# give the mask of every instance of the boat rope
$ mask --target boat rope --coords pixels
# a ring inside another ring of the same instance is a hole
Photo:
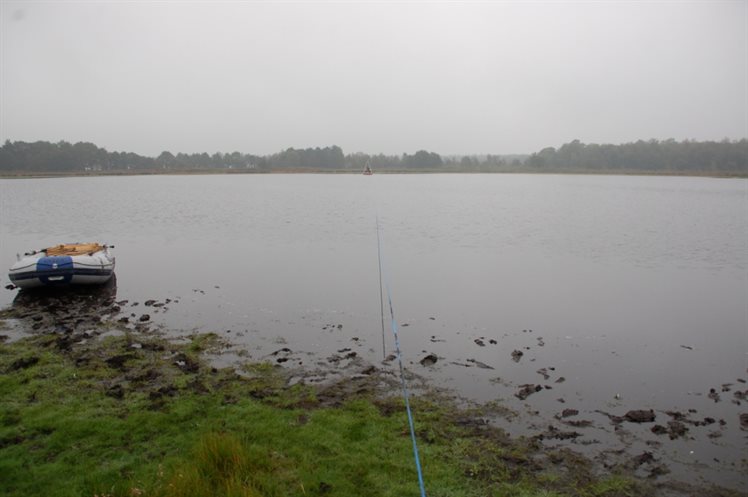
[[[401,352],[400,348],[396,322],[392,302],[392,296],[382,260],[382,246],[379,221],[377,214],[377,235],[379,262],[380,282],[380,296],[381,294],[382,280],[386,289],[391,321],[391,327],[394,338],[396,354],[399,366],[400,379],[410,432],[421,497],[426,497],[424,482],[415,432],[414,422],[409,400],[409,395],[405,378]]]

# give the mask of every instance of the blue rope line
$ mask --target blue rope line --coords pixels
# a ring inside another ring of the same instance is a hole
[[[400,376],[412,443],[415,462],[418,478],[421,497],[426,497],[424,482],[417,443],[415,433],[414,422],[409,400],[409,395],[405,378],[401,352],[400,348],[396,322],[393,309],[391,293],[388,281],[385,273],[381,255],[381,239],[380,234],[379,219],[377,214],[377,233],[380,279],[380,287],[382,279],[384,280],[387,296],[391,319],[391,328],[394,336],[396,352],[399,366]]]

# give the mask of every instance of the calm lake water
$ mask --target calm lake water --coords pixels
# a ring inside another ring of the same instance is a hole
[[[669,465],[673,476],[700,479],[746,489],[746,431],[740,429],[739,414],[748,412],[748,403],[733,395],[748,388],[748,182],[742,179],[614,176],[483,175],[224,175],[220,176],[153,176],[0,180],[0,259],[7,269],[18,253],[64,242],[95,241],[116,245],[117,300],[127,300],[122,315],[148,313],[173,335],[212,330],[235,344],[229,355],[238,360],[276,359],[272,353],[284,347],[288,365],[322,369],[331,357],[355,350],[360,358],[378,364],[383,359],[377,248],[377,218],[380,229],[385,275],[392,297],[407,369],[470,400],[500,400],[521,416],[497,421],[513,433],[541,433],[564,408],[579,409],[577,418],[594,422],[591,428],[571,428],[582,434],[571,441],[546,440],[607,459],[620,446],[637,453],[647,450]],[[624,423],[615,434],[606,414],[622,416],[630,409],[654,409],[661,425],[672,419],[665,411],[685,412],[692,420],[725,420],[706,426],[689,425],[688,437],[674,440],[650,432],[651,424]],[[550,386],[521,400],[513,395],[526,383]],[[0,307],[11,306],[18,290],[0,290]],[[439,356],[435,365],[426,367],[418,362],[430,352]],[[143,307],[146,299],[171,302],[164,308]],[[388,328],[385,354],[392,353],[393,339]],[[511,358],[515,349],[524,354],[517,362]],[[719,393],[719,401],[709,397],[710,388]]]

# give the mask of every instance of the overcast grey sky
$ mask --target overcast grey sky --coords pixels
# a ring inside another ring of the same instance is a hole
[[[619,143],[643,139],[736,139],[748,136],[748,1],[410,2],[119,2],[89,1],[19,2],[2,0],[0,15],[0,140],[90,141],[106,148],[156,156],[160,151],[273,153],[289,147],[340,146],[346,151],[397,154],[425,149],[443,154],[526,153],[578,139],[588,143]]]

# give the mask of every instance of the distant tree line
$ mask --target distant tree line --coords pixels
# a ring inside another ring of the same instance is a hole
[[[445,163],[439,154],[421,150],[412,155],[405,154],[401,156],[371,155],[360,153],[345,155],[339,146],[300,149],[290,148],[275,154],[264,156],[234,152],[226,154],[218,152],[211,155],[204,153],[187,154],[164,151],[156,157],[147,157],[132,153],[110,152],[91,143],[80,142],[73,144],[63,141],[56,143],[41,141],[31,143],[19,141],[7,141],[0,149],[0,171],[13,172],[81,172],[187,170],[226,169],[267,171],[280,170],[362,170],[368,161],[375,169],[440,169]]]
[[[343,169],[345,166],[345,157],[341,148],[334,145],[330,147],[299,149],[290,148],[282,152],[258,159],[257,164],[264,169],[335,169]]]
[[[261,157],[234,152],[229,154],[217,153],[210,155],[206,153],[187,154],[181,153],[173,154],[167,151],[162,152],[158,157],[148,157],[129,152],[110,152],[91,143],[80,142],[73,144],[63,141],[56,143],[41,141],[31,143],[19,141],[13,142],[7,141],[0,149],[0,171],[19,172],[87,172],[177,170],[248,168],[256,167]]]
[[[585,144],[577,140],[565,144],[557,149],[550,147],[530,155],[525,162],[525,168],[533,171],[628,172],[713,173],[741,174],[745,175],[748,171],[748,140],[744,139],[733,141],[729,140],[700,142],[687,140],[681,142],[670,139],[663,141],[654,140],[633,142],[620,145],[596,144]]]
[[[6,141],[0,149],[0,172],[13,173],[146,172],[204,170],[277,171],[362,171],[368,162],[374,170],[431,171],[543,172],[648,172],[748,174],[748,140],[743,139],[736,141],[707,142],[664,140],[640,141],[618,145],[585,144],[575,140],[558,148],[549,147],[528,156],[516,155],[480,155],[443,157],[436,153],[423,150],[410,154],[395,155],[355,153],[345,155],[341,148],[335,145],[322,148],[289,149],[270,155],[262,156],[237,152],[208,154],[204,153],[184,154],[165,151],[156,157],[148,157],[129,152],[110,152],[91,143]]]

